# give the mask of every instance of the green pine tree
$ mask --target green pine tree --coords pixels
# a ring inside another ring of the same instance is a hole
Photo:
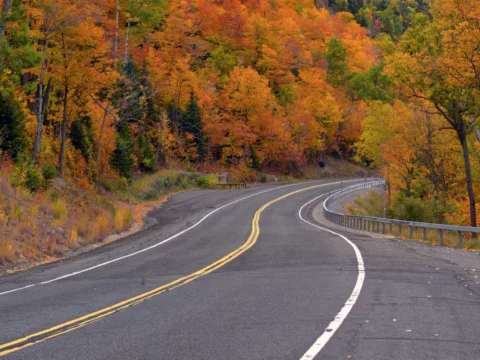
[[[0,91],[0,148],[2,152],[10,154],[15,160],[20,160],[22,155],[26,149],[28,144],[25,127],[25,115],[19,102],[14,98],[12,94],[6,92]]]
[[[256,152],[252,144],[249,145],[249,146],[251,162],[251,167],[254,169],[259,169],[260,167],[260,161]]]
[[[190,100],[183,115],[181,127],[182,132],[187,133],[194,135],[194,139],[197,150],[199,156],[200,162],[204,162],[205,144],[205,138],[201,113],[201,109],[198,105],[195,93],[191,89],[190,96]]]
[[[129,127],[128,123],[124,122],[120,122],[117,126],[116,146],[110,157],[110,163],[113,168],[117,170],[120,175],[130,180],[132,176],[132,168],[134,164],[134,160],[132,156],[133,145]]]
[[[84,158],[88,161],[93,158],[94,148],[95,148],[94,133],[93,125],[91,117],[87,114],[79,114],[76,120],[72,123],[70,131],[70,137],[72,145],[77,149],[80,150]]]
[[[155,171],[155,156],[150,144],[150,142],[145,136],[141,135],[138,138],[138,148],[139,152],[138,156],[139,168],[144,172],[151,172]]]

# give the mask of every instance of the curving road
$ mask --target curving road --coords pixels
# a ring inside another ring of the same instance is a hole
[[[173,196],[163,208],[150,214],[148,225],[142,232],[60,263],[46,265],[21,273],[0,277],[0,355],[8,359],[276,359],[296,360],[317,359],[480,359],[480,273],[480,258],[477,254],[351,232],[333,226],[322,219],[319,205],[326,194],[341,187],[337,181],[319,181],[285,186],[266,186],[234,191],[191,191]]]

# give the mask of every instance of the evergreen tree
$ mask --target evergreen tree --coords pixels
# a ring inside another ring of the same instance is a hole
[[[190,100],[182,117],[181,130],[184,133],[189,133],[193,135],[200,161],[203,162],[204,158],[205,139],[201,114],[201,110],[197,102],[195,94],[191,89],[190,96]]]
[[[138,139],[138,151],[139,149],[138,161],[140,169],[144,172],[151,172],[155,171],[155,158],[154,153],[151,147],[150,142],[145,136],[139,134]]]
[[[133,145],[132,141],[129,126],[125,121],[118,123],[117,128],[116,145],[115,150],[111,153],[110,163],[112,167],[117,170],[120,175],[128,179],[132,178],[132,167],[134,164],[134,160],[132,156]]]
[[[26,149],[27,145],[27,141],[25,127],[25,116],[21,106],[18,101],[14,98],[12,94],[0,91],[0,149],[4,152],[9,153],[14,159],[19,160],[22,154]]]
[[[249,146],[251,162],[251,167],[254,169],[259,169],[260,167],[260,161],[256,152],[252,144],[249,145]]]
[[[76,120],[72,123],[70,131],[70,137],[72,145],[77,149],[80,150],[83,156],[88,162],[93,156],[95,144],[94,139],[94,131],[93,127],[92,118],[87,114],[79,114]]]
[[[144,96],[143,90],[143,86],[140,72],[132,59],[130,59],[124,66],[122,76],[116,83],[115,90],[112,96],[111,101],[117,110],[121,121],[124,122],[133,123],[142,120],[144,110],[142,100]]]

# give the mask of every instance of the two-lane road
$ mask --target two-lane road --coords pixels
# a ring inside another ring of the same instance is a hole
[[[13,359],[305,359],[316,354],[316,359],[480,359],[480,309],[478,280],[474,268],[480,263],[478,255],[392,240],[379,239],[335,229],[328,231],[312,217],[313,210],[325,197],[309,203],[312,199],[340,188],[338,181],[321,181],[283,186],[266,186],[237,191],[191,191],[176,195],[161,209],[151,214],[148,228],[130,237],[68,260],[0,278],[0,355]],[[363,260],[367,277],[363,280]]]

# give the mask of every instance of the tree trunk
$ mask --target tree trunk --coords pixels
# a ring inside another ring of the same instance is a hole
[[[128,59],[129,41],[131,24],[130,19],[129,19],[127,24],[127,28],[125,44],[124,62],[124,64],[127,64],[128,60]]]
[[[465,129],[460,129],[457,133],[459,139],[462,146],[465,167],[467,186],[468,194],[469,198],[470,212],[470,222],[472,227],[477,227],[476,216],[476,203],[474,191],[473,186],[471,168],[467,138],[467,135]]]
[[[11,4],[11,0],[4,0],[3,3],[1,16],[0,21],[0,42],[2,41],[4,36],[5,36],[7,21],[8,14],[10,10]]]
[[[63,108],[63,121],[61,127],[61,148],[59,156],[58,177],[63,178],[64,163],[65,159],[66,147],[67,136],[68,114],[68,85],[65,85],[64,91]]]
[[[480,131],[478,127],[477,122],[475,117],[471,116],[470,119],[470,121],[473,133],[474,133],[478,141],[480,142]]]
[[[43,101],[43,112],[42,117],[44,122],[46,118],[47,109],[48,111],[49,98],[51,91],[53,87],[53,82],[52,78],[49,78],[47,85],[44,92]]]
[[[43,90],[46,66],[47,38],[48,37],[44,36],[44,40],[42,52],[43,57],[42,62],[39,83],[38,99],[39,107],[38,105],[37,126],[37,131],[34,146],[32,159],[32,163],[35,163],[37,157],[40,150],[41,140],[43,132],[44,113],[44,95]]]
[[[98,173],[99,167],[100,156],[101,150],[101,142],[105,126],[106,120],[108,113],[108,109],[109,108],[105,109],[100,131],[99,136],[97,147],[97,150],[96,167]]]
[[[119,39],[119,19],[120,5],[119,0],[116,0],[116,21],[114,47],[114,68],[116,71],[117,67],[118,59]]]

